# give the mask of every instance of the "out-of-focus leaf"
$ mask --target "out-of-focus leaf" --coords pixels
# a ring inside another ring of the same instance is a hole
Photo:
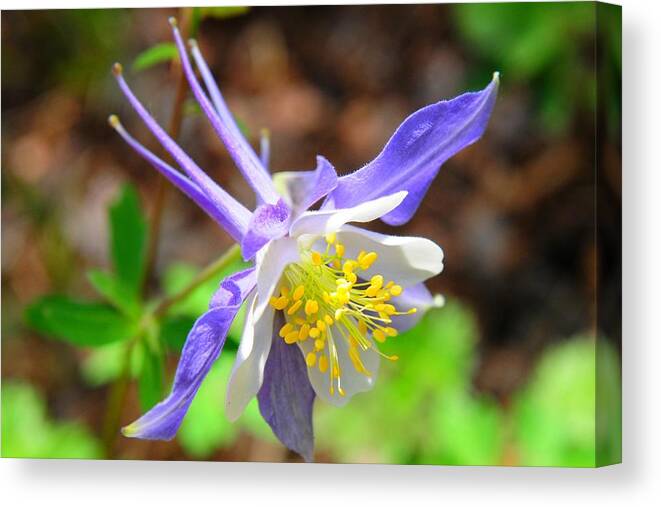
[[[94,348],[90,351],[83,360],[81,364],[81,373],[86,383],[92,387],[96,387],[110,383],[120,376],[127,353],[127,342],[118,342]]]
[[[101,446],[85,427],[77,423],[55,423],[48,420],[44,400],[30,385],[14,381],[4,381],[2,385],[2,457],[31,458],[72,458],[93,459],[101,457]]]
[[[143,413],[150,409],[162,399],[164,390],[164,379],[165,375],[164,368],[164,358],[160,351],[155,350],[147,343],[143,343],[143,351],[141,368],[138,377],[138,390],[140,403]]]
[[[214,18],[221,19],[229,18],[239,16],[247,13],[251,9],[246,6],[236,6],[216,7],[212,7],[200,7],[200,13],[202,18],[210,17]]]
[[[147,223],[140,206],[138,194],[134,187],[127,184],[122,189],[118,197],[109,208],[109,216],[111,236],[111,250],[114,268],[118,278],[125,287],[134,294],[138,295],[144,275],[146,260],[147,230]]]
[[[596,394],[596,442],[597,462],[598,466],[617,463],[621,463],[622,427],[622,403],[621,380],[621,367],[619,357],[613,346],[601,337],[597,349],[596,384],[597,389]]]
[[[179,353],[183,347],[188,334],[192,328],[195,321],[195,317],[184,315],[177,315],[173,316],[167,316],[162,320],[160,333],[161,341],[169,347],[174,352]]]
[[[87,273],[88,279],[97,292],[122,312],[129,316],[136,317],[140,310],[136,294],[132,291],[127,289],[116,277],[109,273],[99,270],[92,270]]]
[[[494,401],[486,397],[472,395],[467,391],[449,392],[432,407],[431,424],[432,431],[425,445],[421,447],[420,462],[439,463],[451,465],[496,465],[502,460],[504,440],[503,413]]]
[[[26,318],[29,324],[36,330],[48,336],[64,340],[79,346],[99,346],[129,338],[134,333],[134,324],[114,309],[106,305],[96,303],[78,302],[70,299],[65,296],[52,295],[43,297],[32,303],[26,310]]]
[[[152,67],[158,64],[168,62],[178,58],[178,52],[176,46],[173,42],[164,42],[153,46],[140,53],[135,59],[132,66],[134,71],[141,71]]]
[[[514,405],[514,431],[516,449],[519,456],[521,465],[586,467],[595,465],[595,342],[585,338],[578,338],[550,348],[541,359],[528,386],[517,395]]]

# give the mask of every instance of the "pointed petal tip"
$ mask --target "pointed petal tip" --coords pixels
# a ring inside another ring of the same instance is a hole
[[[117,77],[121,76],[123,72],[123,67],[121,63],[117,62],[115,62],[112,66],[112,73]]]
[[[171,27],[176,29],[178,26],[178,22],[176,17],[172,16],[168,18],[168,22],[171,26]]]
[[[120,429],[122,435],[128,438],[134,438],[137,436],[138,430],[139,429],[136,423],[135,422],[123,427]]]
[[[192,38],[191,38],[187,40],[189,47],[192,50],[196,49],[198,45],[196,39]]]
[[[492,81],[496,83],[497,84],[499,84],[500,80],[500,73],[499,71],[495,71],[493,74]]]
[[[108,118],[108,123],[112,128],[116,130],[120,128],[121,128],[121,123],[118,116],[115,114],[110,114]]]

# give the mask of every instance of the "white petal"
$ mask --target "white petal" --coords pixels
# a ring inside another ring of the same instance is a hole
[[[378,373],[381,357],[371,349],[361,353],[361,358],[366,369],[371,373],[369,377],[356,371],[348,355],[348,345],[342,337],[334,335],[341,372],[341,386],[345,393],[344,397],[340,395],[336,384],[333,396],[329,393],[330,381],[329,370],[322,374],[316,366],[308,368],[308,376],[317,396],[327,402],[336,406],[344,406],[352,396],[358,393],[370,390],[374,386]],[[304,355],[313,350],[314,340],[309,339],[298,343]]]
[[[283,272],[287,265],[291,263],[298,262],[300,258],[296,239],[285,237],[280,239],[272,241],[259,251],[256,258],[257,273],[256,271],[257,283],[257,303],[255,309],[256,319],[259,319],[261,315],[269,305],[269,301],[280,281]]]
[[[337,241],[342,243],[345,247],[345,255],[349,258],[356,258],[361,250],[368,252],[373,251],[378,254],[378,259],[366,273],[369,277],[375,274],[381,274],[388,280],[392,280],[403,287],[409,287],[436,275],[443,270],[443,251],[437,244],[430,240],[418,237],[390,236],[351,226],[345,225],[337,233]]]
[[[316,211],[309,211],[302,214],[293,222],[290,228],[290,235],[294,237],[304,234],[317,234],[322,235],[336,231],[345,224],[351,222],[369,222],[377,219],[398,207],[407,195],[405,190],[394,194],[367,201],[351,208]]]
[[[273,333],[274,310],[269,304],[259,318],[255,319],[255,310],[258,297],[256,293],[250,302],[243,333],[237,355],[229,381],[226,398],[226,415],[231,421],[235,421],[243,412],[246,406],[259,390],[262,384],[264,367],[270,350]]]

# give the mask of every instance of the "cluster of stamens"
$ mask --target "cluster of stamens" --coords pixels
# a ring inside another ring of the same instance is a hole
[[[398,360],[397,356],[384,355],[370,340],[370,335],[376,342],[383,343],[387,338],[397,336],[397,330],[391,326],[393,316],[415,313],[415,308],[400,313],[390,300],[402,294],[403,289],[393,281],[386,281],[382,275],[376,274],[367,279],[361,276],[379,259],[377,253],[361,251],[355,259],[345,258],[345,246],[338,241],[335,234],[328,234],[326,238],[326,247],[324,253],[314,250],[301,251],[301,262],[292,264],[286,268],[278,294],[271,297],[270,304],[277,310],[283,312],[286,322],[279,331],[279,336],[289,345],[313,339],[312,350],[304,357],[307,365],[329,375],[329,392],[333,396],[336,384],[338,393],[343,396],[337,341],[344,340],[348,347],[348,356],[356,371],[368,377],[372,375],[364,365],[361,354],[370,351],[390,360]]]

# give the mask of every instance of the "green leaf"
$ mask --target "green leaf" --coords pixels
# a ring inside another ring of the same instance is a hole
[[[224,19],[239,16],[247,13],[251,8],[244,6],[227,6],[225,7],[200,7],[200,15],[201,19],[209,17],[219,19]]]
[[[172,61],[178,57],[178,52],[176,46],[173,42],[164,42],[153,46],[140,53],[134,61],[132,66],[134,71],[142,71],[161,63]]]
[[[89,350],[82,362],[81,367],[81,373],[83,378],[88,385],[95,387],[107,384],[117,379],[121,375],[124,363],[126,359],[128,343],[124,341],[112,343]]]
[[[129,316],[137,317],[140,310],[136,294],[126,288],[113,274],[98,270],[92,270],[87,273],[88,280],[101,296],[105,298],[118,309]]]
[[[179,353],[183,347],[188,334],[196,320],[195,317],[186,315],[177,315],[173,316],[166,316],[161,323],[160,337],[161,341],[173,351]]]
[[[70,422],[64,423],[54,423],[48,419],[44,400],[33,387],[25,383],[13,381],[5,381],[2,385],[2,433],[1,442],[2,458],[69,458],[92,459],[100,458],[102,454],[100,444],[82,424]]]
[[[143,412],[148,411],[162,399],[164,390],[164,359],[163,354],[159,351],[155,351],[148,343],[144,343],[141,370],[138,379],[138,389],[141,408]]]
[[[138,294],[143,280],[146,264],[147,228],[147,223],[140,206],[138,194],[134,187],[127,184],[122,189],[119,196],[110,207],[109,214],[111,237],[111,253],[116,274],[121,283],[133,294]]]
[[[36,330],[46,335],[60,339],[79,346],[99,346],[127,339],[135,332],[135,325],[111,307],[102,304],[73,301],[65,296],[55,295],[49,295],[41,298],[31,304],[26,311],[26,318],[29,324]]]
[[[546,351],[536,369],[529,384],[516,396],[514,404],[514,432],[515,442],[521,465],[530,466],[563,466],[578,467],[595,466],[595,342],[589,339],[577,338],[550,348]]]

